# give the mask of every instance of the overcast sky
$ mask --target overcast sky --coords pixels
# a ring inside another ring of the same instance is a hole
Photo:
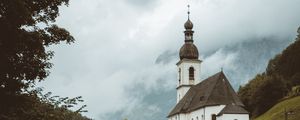
[[[70,0],[70,6],[61,8],[57,24],[69,30],[76,40],[75,44],[67,45],[60,45],[48,48],[55,51],[55,57],[51,60],[54,64],[49,77],[38,86],[44,87],[45,91],[52,91],[55,95],[75,97],[82,96],[88,106],[86,115],[97,120],[121,120],[125,118],[132,120],[165,120],[168,113],[175,104],[176,100],[176,63],[179,59],[178,52],[184,42],[183,25],[187,19],[187,4],[191,4],[191,19],[194,24],[194,38],[200,54],[200,58],[203,62],[201,69],[201,80],[217,72],[223,67],[226,75],[235,89],[244,84],[255,75],[264,71],[269,59],[280,52],[295,39],[297,29],[300,25],[300,0],[183,0]]]

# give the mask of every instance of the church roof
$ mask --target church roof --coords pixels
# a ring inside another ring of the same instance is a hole
[[[225,105],[234,104],[240,106],[244,106],[242,102],[240,100],[232,87],[223,72],[222,71],[204,80],[198,84],[191,87],[187,93],[185,95],[177,104],[169,114],[168,117],[180,113],[186,113],[191,112],[200,108],[207,106],[221,105]]]
[[[227,114],[249,114],[249,112],[245,110],[245,109],[240,106],[232,104],[229,104],[225,106],[218,115]]]

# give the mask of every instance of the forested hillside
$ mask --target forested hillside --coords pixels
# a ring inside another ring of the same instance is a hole
[[[282,98],[298,95],[297,91],[298,91],[300,83],[300,29],[299,27],[297,37],[295,41],[290,45],[281,53],[277,55],[272,59],[269,62],[265,72],[256,76],[256,77],[249,81],[249,83],[245,85],[240,87],[238,93],[246,108],[251,114],[252,118],[258,116],[262,114],[268,110],[274,105],[279,102]]]

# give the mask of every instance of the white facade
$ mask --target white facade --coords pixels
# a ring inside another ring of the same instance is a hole
[[[212,115],[218,115],[225,106],[226,105],[218,105],[216,106],[209,106],[202,108],[199,109],[189,113],[183,114],[184,113],[174,115],[168,118],[168,120],[212,120]],[[224,115],[217,116],[216,120],[249,120],[249,115],[247,114],[222,114]]]
[[[210,106],[202,108],[201,108],[190,113],[183,114],[179,114],[171,116],[168,120],[210,120],[212,119],[212,115],[214,114],[218,114],[225,106],[226,105],[220,105],[216,106]]]
[[[222,115],[217,117],[217,120],[249,120],[249,115],[247,114],[224,114]]]
[[[201,61],[199,60],[195,60],[183,59],[177,63],[178,71],[178,77],[177,94],[177,104],[180,101],[190,88],[191,86],[199,83],[200,81],[200,67]],[[193,78],[192,80],[190,74],[190,69],[193,68]]]

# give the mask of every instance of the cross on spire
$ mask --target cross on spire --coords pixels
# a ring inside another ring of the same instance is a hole
[[[188,15],[188,20],[190,16],[190,5],[186,6],[188,7],[188,13],[187,11]]]

